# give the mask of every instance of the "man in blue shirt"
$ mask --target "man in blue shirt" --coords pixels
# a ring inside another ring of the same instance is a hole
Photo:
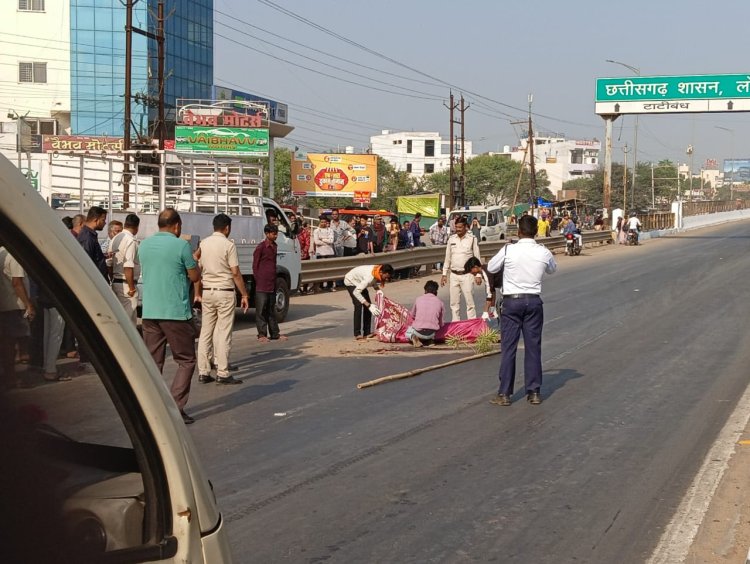
[[[86,220],[77,235],[77,239],[104,277],[109,281],[108,269],[105,256],[98,241],[98,237],[97,232],[102,231],[106,223],[107,215],[107,211],[98,206],[92,206],[87,213]]]
[[[409,229],[412,234],[413,244],[414,247],[421,247],[421,227],[420,225],[421,215],[419,212],[415,214],[414,218],[409,227]]]
[[[565,225],[563,229],[562,234],[564,236],[568,234],[572,234],[578,241],[579,246],[582,248],[583,245],[582,236],[579,229],[577,227],[575,219],[570,219]]]
[[[192,378],[196,365],[195,336],[190,299],[190,283],[197,283],[202,275],[187,241],[180,238],[182,222],[178,213],[170,207],[160,213],[158,220],[159,232],[143,241],[138,251],[143,281],[143,339],[159,370],[163,371],[167,342],[170,347],[173,358],[178,365],[170,391],[186,424],[194,423],[194,419],[185,413],[184,408],[187,402]]]

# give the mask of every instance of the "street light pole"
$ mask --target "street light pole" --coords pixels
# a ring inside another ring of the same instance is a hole
[[[631,197],[634,201],[637,166],[637,154],[638,136],[639,116],[637,113],[635,116],[634,132],[633,159],[633,170],[631,178]],[[636,75],[640,77],[641,75],[641,70],[634,66],[615,60],[607,59],[606,62],[622,66],[628,69]]]
[[[624,154],[624,166],[623,173],[624,171],[623,184],[623,216],[627,218],[627,207],[626,203],[627,191],[627,169],[628,155],[629,149],[626,143],[622,149]]]
[[[690,192],[689,201],[693,202],[692,201],[693,197],[693,157],[694,151],[692,145],[688,145],[686,152],[689,157],[690,157],[689,162],[689,188]]]

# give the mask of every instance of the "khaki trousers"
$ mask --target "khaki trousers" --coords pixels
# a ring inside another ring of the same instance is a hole
[[[229,356],[231,349],[236,304],[234,291],[226,291],[204,290],[202,296],[202,312],[201,329],[198,347],[198,370],[200,375],[210,375],[212,355],[215,360],[217,368],[217,377],[229,377]]]
[[[137,324],[137,304],[138,298],[137,291],[132,298],[127,293],[128,289],[128,283],[116,281],[112,283],[112,290],[122,305],[135,327]]]
[[[449,287],[450,305],[452,317],[452,321],[456,321],[460,320],[460,299],[462,294],[466,303],[467,319],[472,319],[476,318],[476,312],[473,295],[474,276],[470,273],[458,275],[452,272],[450,272]]]

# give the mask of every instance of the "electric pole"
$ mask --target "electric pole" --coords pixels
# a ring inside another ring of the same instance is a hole
[[[459,181],[459,204],[457,205],[463,206],[466,204],[465,199],[465,126],[465,112],[468,107],[465,103],[463,95],[461,95],[460,102],[460,111],[461,115],[460,128],[461,133],[460,142],[461,142],[460,165],[461,175]]]
[[[627,189],[627,172],[628,154],[630,149],[626,143],[622,149],[624,154],[623,187],[623,216],[627,218],[627,207],[626,203]]]
[[[532,216],[534,207],[535,209],[536,187],[535,160],[534,153],[534,142],[532,122],[531,112],[531,108],[533,100],[533,94],[528,94],[528,135],[529,155],[530,177],[530,205],[532,209]]]

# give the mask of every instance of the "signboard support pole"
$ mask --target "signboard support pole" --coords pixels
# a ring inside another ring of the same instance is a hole
[[[614,121],[619,116],[610,114],[602,116],[605,120],[605,154],[604,175],[603,198],[603,207],[606,210],[608,215],[611,210],[611,197],[612,165],[612,143],[613,125]],[[609,218],[610,225],[614,218]]]
[[[269,198],[274,199],[275,193],[275,157],[274,152],[275,146],[273,137],[269,137],[269,168],[268,172],[269,184]]]
[[[159,155],[159,210],[164,210],[166,206],[166,154],[160,150]],[[194,191],[194,184],[191,192],[191,198]],[[192,175],[194,183],[194,174]]]

